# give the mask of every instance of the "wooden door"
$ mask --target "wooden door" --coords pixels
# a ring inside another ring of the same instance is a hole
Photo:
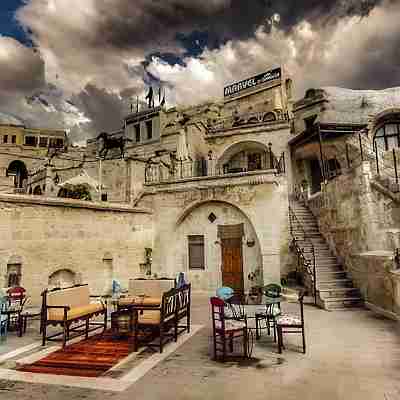
[[[232,238],[228,239],[221,239],[222,261],[222,282],[223,286],[227,286],[233,288],[237,292],[242,294],[244,290],[243,272],[242,249],[242,238]]]

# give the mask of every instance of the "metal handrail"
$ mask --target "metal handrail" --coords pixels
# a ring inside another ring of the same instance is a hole
[[[301,223],[298,219],[289,203],[289,216],[290,234],[292,238],[292,242],[295,246],[298,257],[298,261],[301,260],[304,267],[306,271],[311,277],[313,281],[314,304],[317,305],[317,295],[316,268],[315,249],[312,241],[308,238],[306,233]],[[310,246],[311,250],[310,252],[305,252],[304,248],[300,246],[298,242],[299,240],[306,243]],[[298,224],[295,228],[300,229],[302,236],[300,240],[297,236],[294,232],[294,223]],[[305,256],[311,253],[311,260]]]

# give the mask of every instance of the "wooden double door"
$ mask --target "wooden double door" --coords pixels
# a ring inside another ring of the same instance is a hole
[[[223,286],[231,287],[234,291],[238,293],[243,294],[244,290],[243,267],[242,246],[242,238],[237,238],[221,239],[222,265],[222,282]]]

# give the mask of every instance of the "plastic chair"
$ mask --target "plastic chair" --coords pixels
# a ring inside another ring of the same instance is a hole
[[[283,334],[290,333],[302,333],[302,343],[303,353],[305,354],[306,350],[305,333],[304,324],[304,320],[303,299],[305,295],[305,292],[300,292],[298,299],[300,307],[300,316],[296,315],[289,314],[285,314],[277,318],[276,323],[277,330],[278,336],[278,352],[282,354],[283,342]]]
[[[211,305],[213,329],[214,351],[214,359],[217,360],[217,353],[218,351],[222,352],[222,361],[225,361],[227,350],[227,342],[229,342],[229,348],[230,352],[233,352],[233,340],[240,338],[243,340],[243,353],[244,357],[248,358],[248,336],[247,321],[246,317],[242,320],[227,319],[224,312],[225,302],[221,299],[217,297],[212,297],[210,300]]]

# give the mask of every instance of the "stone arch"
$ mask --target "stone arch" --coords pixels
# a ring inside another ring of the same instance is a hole
[[[33,195],[42,195],[42,190],[40,186],[41,185],[39,185],[35,187],[33,191]]]
[[[249,290],[250,286],[259,286],[263,284],[264,273],[261,241],[253,222],[249,217],[246,212],[232,202],[216,199],[209,199],[192,203],[181,213],[176,221],[174,236],[175,234],[174,245],[170,250],[170,264],[179,269],[187,271],[195,289],[214,290],[213,285],[222,285],[222,273],[220,267],[222,260],[221,248],[222,242],[218,237],[219,226],[243,224],[244,234],[242,241],[243,275],[245,290]],[[190,235],[202,236],[204,253],[205,268],[200,270],[190,269],[188,248]],[[216,214],[217,219],[207,219],[211,212]],[[255,279],[250,277],[256,271],[258,271]]]
[[[271,111],[271,112],[266,113],[263,117],[263,122],[269,122],[276,121],[277,119],[276,113],[275,113]]]
[[[242,141],[234,143],[227,147],[223,152],[219,158],[217,162],[217,169],[222,170],[224,165],[228,163],[234,156],[244,151],[252,151],[257,152],[263,155],[263,160],[261,160],[261,164],[264,165],[266,164],[266,154],[269,153],[269,149],[264,143],[256,141],[250,140]]]
[[[377,125],[387,118],[396,117],[394,116],[400,117],[400,108],[388,108],[378,113],[373,119],[373,125]]]
[[[28,172],[26,166],[24,162],[19,160],[13,160],[9,165],[7,169],[6,174],[8,176],[14,176],[14,186],[17,188],[21,188],[23,187],[23,183],[28,177]]]
[[[78,283],[77,278],[77,274],[73,271],[70,269],[65,268],[61,268],[50,274],[48,278],[48,283],[49,287],[58,287],[63,288],[72,286]]]

